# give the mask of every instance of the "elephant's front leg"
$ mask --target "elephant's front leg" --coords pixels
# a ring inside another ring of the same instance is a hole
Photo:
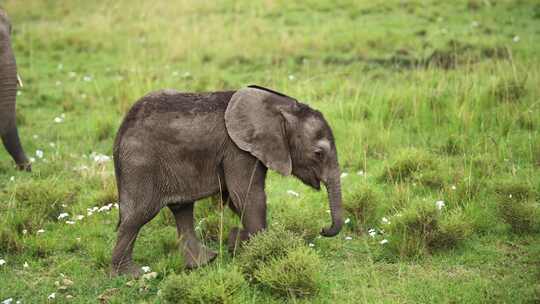
[[[231,209],[236,213],[242,222],[243,229],[237,228],[233,228],[229,233],[228,243],[229,251],[233,253],[235,252],[238,245],[247,240],[256,233],[266,229],[266,195],[264,192],[264,186],[259,185],[255,187],[250,187],[249,192],[247,191],[233,192],[230,204]]]
[[[194,202],[169,205],[168,207],[174,213],[178,235],[181,241],[181,245],[184,255],[185,264],[187,268],[193,268],[204,265],[212,261],[217,256],[216,252],[212,251],[202,244],[197,237],[194,230],[194,216],[193,212]]]

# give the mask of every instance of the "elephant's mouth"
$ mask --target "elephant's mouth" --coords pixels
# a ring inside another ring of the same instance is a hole
[[[304,183],[318,191],[321,189],[321,180],[316,177],[316,176],[313,175],[311,176],[305,180],[303,180]]]

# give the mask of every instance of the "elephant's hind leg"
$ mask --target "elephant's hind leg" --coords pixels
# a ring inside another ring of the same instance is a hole
[[[134,208],[128,204],[120,202],[120,221],[118,227],[118,231],[117,242],[113,251],[112,258],[112,275],[127,275],[137,277],[141,275],[141,269],[132,261],[132,254],[135,242],[139,232],[143,225],[144,225],[156,216],[160,209],[156,208],[143,209],[141,208]],[[154,203],[150,202],[147,206],[156,206],[160,203]],[[135,204],[135,206],[143,206],[146,204]]]
[[[216,252],[212,251],[205,246],[201,244],[196,235],[194,229],[194,218],[193,209],[194,205],[193,201],[188,203],[174,204],[168,206],[174,215],[176,223],[178,235],[181,241],[185,262],[186,268],[195,268],[206,264],[214,260],[217,255]]]

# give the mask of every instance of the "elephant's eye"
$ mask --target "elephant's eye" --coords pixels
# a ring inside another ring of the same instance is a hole
[[[323,160],[324,156],[324,154],[322,150],[315,150],[315,152],[314,152],[316,157],[317,157],[318,160]]]

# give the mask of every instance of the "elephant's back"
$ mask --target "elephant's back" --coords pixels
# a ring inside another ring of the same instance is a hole
[[[117,137],[121,137],[127,129],[143,123],[145,120],[154,119],[162,120],[181,116],[186,117],[200,116],[206,114],[214,114],[223,115],[232,96],[237,91],[229,91],[194,93],[181,92],[173,89],[164,89],[147,94],[137,101],[130,109],[126,115],[118,132]]]

